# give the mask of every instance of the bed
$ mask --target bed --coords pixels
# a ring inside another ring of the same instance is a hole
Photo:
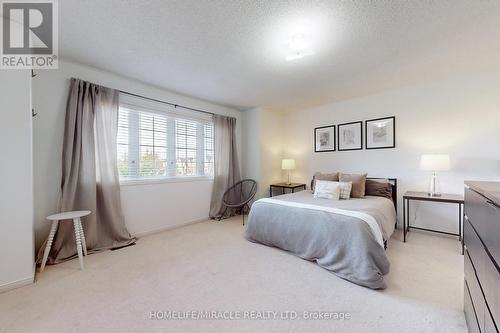
[[[282,249],[304,259],[317,262],[317,264],[342,278],[362,286],[374,289],[385,289],[384,275],[389,272],[390,264],[385,252],[386,245],[395,228],[397,188],[396,180],[392,179],[393,200],[387,198],[372,196],[339,201],[319,198],[315,198],[310,190],[258,200],[253,204],[249,216],[245,237],[250,241]]]

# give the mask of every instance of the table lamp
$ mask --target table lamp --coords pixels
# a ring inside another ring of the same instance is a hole
[[[442,195],[439,192],[439,186],[437,174],[438,171],[446,171],[450,169],[450,159],[449,155],[445,154],[425,154],[421,156],[420,165],[420,169],[426,171],[431,171],[432,173],[428,194],[430,196],[438,197]]]
[[[282,162],[282,170],[287,170],[288,172],[288,179],[286,184],[289,185],[291,184],[291,179],[290,174],[291,176],[291,170],[294,170],[295,168],[295,160],[293,159],[283,159]]]

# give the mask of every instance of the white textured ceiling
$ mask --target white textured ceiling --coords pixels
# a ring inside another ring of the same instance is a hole
[[[243,109],[260,106],[283,111],[297,109],[373,93],[392,88],[438,78],[457,72],[472,70],[500,63],[500,0],[440,0],[290,1],[182,0],[178,1],[152,0],[59,0],[60,34],[60,54],[64,58],[117,73],[184,94]],[[314,45],[315,55],[291,62],[285,61],[283,48],[294,29],[310,29],[306,32]]]

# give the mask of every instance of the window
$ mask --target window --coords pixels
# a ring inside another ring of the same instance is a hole
[[[170,178],[179,177],[212,177],[214,166],[214,130],[212,117],[199,112],[181,111],[167,105],[142,99],[121,95],[120,102],[117,143],[118,165],[120,181]]]

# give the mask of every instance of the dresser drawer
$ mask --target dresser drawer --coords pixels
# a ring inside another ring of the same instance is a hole
[[[484,209],[484,217],[485,219],[484,224],[485,230],[480,236],[497,266],[500,266],[500,207],[499,207],[491,201],[487,199],[486,205]]]
[[[485,315],[484,332],[487,333],[497,333],[499,332],[495,326],[494,321],[489,312],[488,311]]]
[[[465,205],[464,210],[465,214],[469,220],[475,228],[477,230],[478,234],[483,235],[486,229],[484,223],[486,220],[485,212],[485,208],[487,204],[486,198],[481,195],[470,188],[466,188],[464,195]]]
[[[483,274],[485,265],[490,259],[485,251],[482,243],[467,217],[464,221],[464,236],[464,244],[471,259],[474,265],[475,270],[480,280],[483,278]]]
[[[481,333],[474,308],[470,295],[469,290],[467,285],[467,281],[464,281],[464,305],[465,317],[468,329],[468,333]]]
[[[500,208],[488,199],[471,189],[466,189],[465,194],[465,213],[471,223],[474,227],[477,233],[489,251],[495,261],[497,266],[500,266]]]
[[[492,261],[485,263],[483,268],[482,277],[480,281],[484,294],[490,310],[495,320],[497,327],[500,327],[500,274],[495,266]]]
[[[481,332],[484,332],[484,314],[488,311],[487,308],[482,291],[476,276],[475,270],[470,260],[468,251],[465,251],[464,258],[464,273],[466,282],[469,289],[469,292],[475,311],[480,329]]]
[[[464,241],[466,248],[466,254],[464,259],[465,275],[466,279],[470,280],[471,278],[470,265],[474,268],[475,273],[480,282],[481,287],[492,315],[498,327],[500,324],[500,274],[491,259],[486,252],[483,245],[476,233],[467,219],[464,220]],[[469,288],[474,301],[476,296],[472,282],[469,282]]]

